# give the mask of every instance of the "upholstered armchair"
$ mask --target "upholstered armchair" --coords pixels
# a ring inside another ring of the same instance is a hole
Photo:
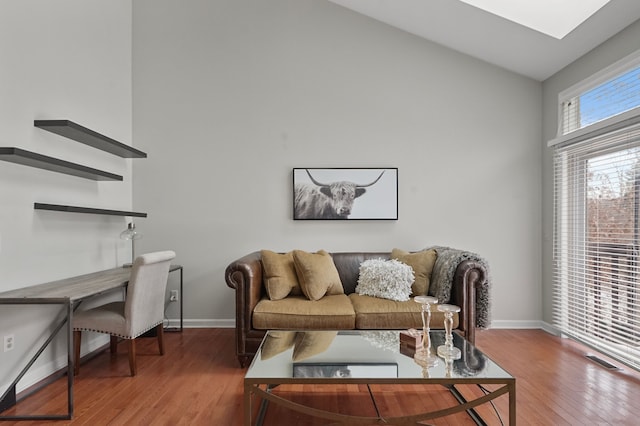
[[[82,331],[89,331],[110,334],[110,349],[112,354],[116,354],[119,337],[128,341],[128,354],[131,376],[136,376],[136,354],[135,339],[152,328],[156,327],[160,355],[164,354],[163,327],[165,294],[171,260],[175,258],[175,253],[171,251],[161,251],[142,255],[136,258],[132,266],[130,278],[127,288],[127,293],[124,301],[113,302],[84,311],[77,312],[73,318],[75,369],[74,374],[78,375]]]

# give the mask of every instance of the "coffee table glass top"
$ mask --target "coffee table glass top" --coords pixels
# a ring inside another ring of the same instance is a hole
[[[274,383],[278,380],[295,381],[311,378],[318,380],[340,379],[345,382],[354,379],[378,379],[394,381],[430,379],[446,379],[452,381],[475,379],[481,382],[486,379],[509,379],[513,377],[466,340],[454,333],[454,346],[460,349],[462,355],[458,360],[438,358],[437,365],[425,368],[417,364],[413,357],[414,351],[412,347],[400,343],[400,331],[350,330],[348,331],[268,331],[250,367],[245,375],[245,379],[264,379]],[[445,340],[444,331],[430,331],[432,354]]]

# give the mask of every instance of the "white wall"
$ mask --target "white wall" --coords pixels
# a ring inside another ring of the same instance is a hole
[[[543,222],[543,317],[546,322],[551,323],[553,311],[553,245],[553,149],[547,147],[547,142],[557,136],[558,120],[558,96],[560,92],[588,78],[597,72],[640,49],[640,20],[636,22],[548,79],[543,82],[543,138],[542,142],[543,194],[542,214]]]
[[[140,243],[142,252],[155,248],[173,248],[185,269],[185,315],[189,325],[230,325],[234,317],[234,293],[224,282],[224,268],[234,259],[255,250],[325,249],[329,251],[417,249],[436,243],[475,251],[489,260],[493,277],[493,323],[516,325],[537,323],[541,318],[540,258],[541,248],[541,84],[410,35],[323,0],[191,0],[187,1],[135,0],[133,45],[134,141],[153,161],[135,162],[134,209],[148,211],[150,219],[137,222],[145,237]],[[292,220],[291,172],[294,167],[399,167],[399,221],[316,222]]]
[[[189,325],[230,325],[234,315],[233,291],[223,283],[224,268],[233,259],[257,249],[388,250],[393,247],[416,249],[435,243],[474,250],[489,260],[494,281],[494,326],[528,324],[551,319],[552,167],[546,141],[555,135],[557,93],[639,48],[640,22],[635,24],[541,84],[417,38],[321,0],[187,0],[136,0],[133,6],[133,110],[132,105],[131,0],[0,0],[0,146],[14,146],[124,175],[124,182],[95,182],[0,161],[0,291],[113,267],[129,259],[129,246],[117,236],[126,225],[126,218],[33,211],[33,202],[67,203],[101,208],[149,211],[149,218],[136,221],[145,238],[138,244],[139,252],[172,247],[185,267],[186,315]],[[291,220],[291,171],[293,167],[370,167],[399,167],[400,219],[394,222],[312,222]],[[42,340],[56,310],[49,308],[14,308],[0,305],[0,336],[15,333],[17,350],[0,354],[0,384],[5,383],[21,357]],[[134,206],[131,202],[131,162],[33,128],[33,119],[68,118],[150,153],[147,160],[135,160]],[[45,375],[65,356],[60,338],[21,386]]]
[[[131,0],[0,0],[0,147],[16,147],[122,175],[125,182],[99,182],[0,161],[0,292],[118,266],[130,257],[130,247],[117,236],[126,226],[126,219],[122,217],[37,211],[33,209],[33,202],[75,205],[111,209],[131,210],[132,206],[131,162],[34,127],[33,119],[69,119],[127,144],[132,142],[131,37]],[[0,305],[0,341],[5,334],[15,334],[15,351],[0,354],[0,395],[24,364],[26,355],[34,352],[37,343],[46,338],[59,309],[50,307],[17,307]],[[59,365],[66,364],[65,339],[64,333],[20,383],[19,390],[48,374]]]

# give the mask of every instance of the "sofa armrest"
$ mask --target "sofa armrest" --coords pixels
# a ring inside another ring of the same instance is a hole
[[[256,350],[247,347],[247,342],[252,329],[252,314],[255,307],[262,297],[264,290],[262,275],[261,253],[257,251],[240,258],[234,261],[228,265],[225,271],[225,280],[228,286],[236,291],[235,301],[236,307],[236,331],[237,353],[242,365],[249,360],[245,357]]]
[[[464,260],[458,264],[453,279],[451,291],[450,303],[458,306],[462,309],[459,314],[459,329],[464,335],[468,341],[475,344],[475,331],[477,324],[477,290],[487,282],[487,272],[485,267],[481,262],[472,260]]]
[[[228,286],[236,290],[236,302],[242,302],[243,309],[246,308],[251,312],[261,298],[263,289],[262,276],[262,268],[260,252],[253,252],[229,264],[226,269],[225,274],[225,279]]]
[[[461,308],[459,315],[459,329],[467,339],[473,343],[475,338],[475,327],[485,328],[489,327],[489,293],[490,281],[487,262],[477,254],[449,247],[433,246],[438,255],[432,273],[429,294],[438,298],[439,303],[449,303],[457,305]]]

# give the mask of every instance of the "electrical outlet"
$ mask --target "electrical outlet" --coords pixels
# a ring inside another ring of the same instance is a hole
[[[171,290],[170,293],[170,300],[171,302],[175,302],[179,300],[178,291],[179,290]]]
[[[5,335],[3,341],[3,350],[4,352],[8,352],[14,349],[15,342],[14,340],[14,336],[15,335],[11,334],[9,335]]]

